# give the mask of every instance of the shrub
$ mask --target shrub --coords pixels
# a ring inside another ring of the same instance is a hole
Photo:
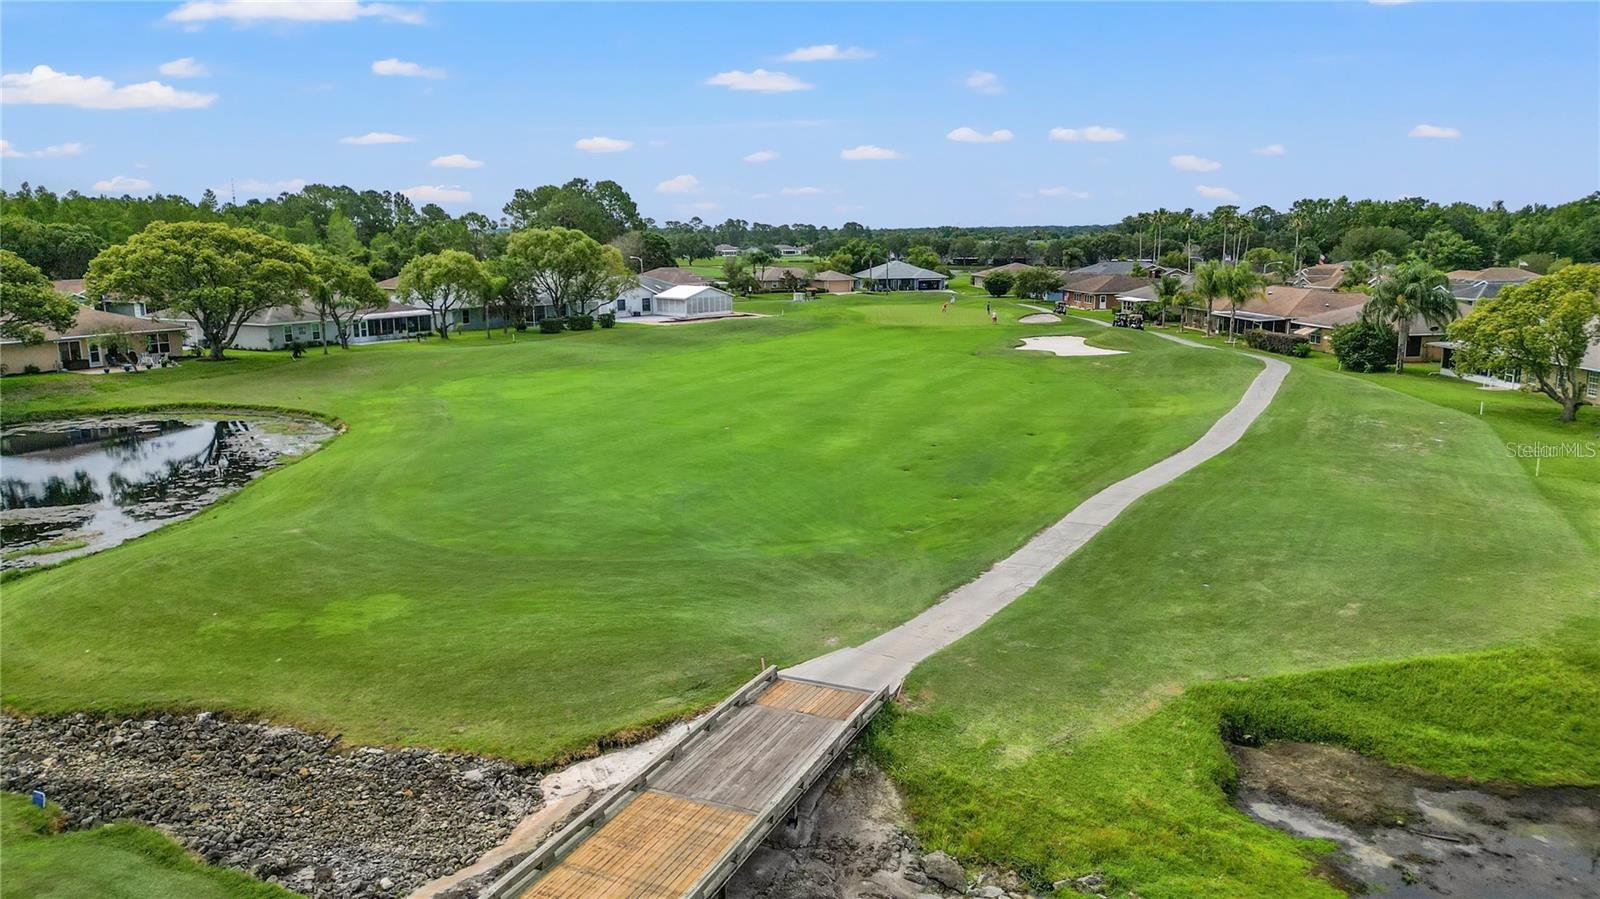
[[[569,330],[576,331],[582,331],[593,330],[595,323],[595,317],[588,315],[575,315],[567,318],[566,322],[566,326]]]
[[[1253,329],[1245,332],[1245,340],[1248,346],[1269,352],[1301,358],[1308,356],[1310,351],[1310,342],[1304,338],[1296,335],[1268,331],[1260,329]]]
[[[599,315],[597,320],[599,325],[602,329],[611,329],[616,323],[616,313],[608,312]]]
[[[35,364],[29,363],[24,366],[23,373],[26,374],[38,374],[42,371],[39,366]]]
[[[990,296],[998,298],[1007,295],[1010,291],[1015,279],[1009,272],[997,272],[984,278],[983,288]]]
[[[1389,370],[1394,361],[1397,335],[1394,329],[1386,325],[1367,322],[1363,320],[1341,326],[1333,330],[1330,337],[1334,352],[1342,369],[1358,372],[1381,372]]]
[[[547,334],[553,334],[560,333],[563,328],[563,323],[561,319],[557,318],[545,318],[538,322],[540,333]]]

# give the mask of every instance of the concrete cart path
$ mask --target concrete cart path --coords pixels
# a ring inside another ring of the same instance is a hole
[[[1079,549],[1132,503],[1234,445],[1268,406],[1291,368],[1281,360],[1256,356],[1266,367],[1253,381],[1237,404],[1191,446],[1098,492],[973,581],[945,595],[940,601],[913,619],[860,645],[839,650],[807,661],[783,672],[787,675],[869,690],[896,688],[917,663],[976,629]],[[1193,344],[1180,337],[1167,339]]]

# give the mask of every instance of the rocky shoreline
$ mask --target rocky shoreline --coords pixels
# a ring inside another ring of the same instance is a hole
[[[64,810],[70,827],[89,827],[119,819],[156,825],[210,863],[236,868],[300,893],[322,899],[405,895],[429,880],[465,867],[498,843],[542,801],[538,773],[500,760],[415,749],[392,750],[346,746],[337,738],[264,723],[241,722],[205,713],[111,720],[81,714],[55,718],[0,717],[0,788],[21,793],[41,789]]]

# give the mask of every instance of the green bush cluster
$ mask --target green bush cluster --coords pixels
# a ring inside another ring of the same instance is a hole
[[[1360,320],[1337,328],[1330,335],[1334,352],[1342,368],[1355,372],[1370,373],[1387,371],[1394,363],[1397,334],[1393,328],[1385,325]]]
[[[563,329],[563,323],[561,319],[555,318],[546,318],[539,321],[539,332],[545,334],[553,334],[560,333]]]
[[[603,329],[609,329],[614,327],[616,323],[616,314],[612,312],[601,313],[597,318],[599,326]]]
[[[573,331],[585,331],[592,330],[595,325],[595,320],[594,316],[586,315],[569,316],[566,320],[566,328]]]
[[[1308,357],[1310,350],[1310,342],[1304,338],[1296,335],[1255,329],[1246,332],[1245,341],[1251,348],[1298,358]]]

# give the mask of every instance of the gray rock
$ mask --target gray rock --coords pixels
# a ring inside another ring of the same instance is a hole
[[[921,857],[921,864],[928,877],[947,888],[964,892],[967,885],[967,880],[963,867],[944,851],[936,851]]]

